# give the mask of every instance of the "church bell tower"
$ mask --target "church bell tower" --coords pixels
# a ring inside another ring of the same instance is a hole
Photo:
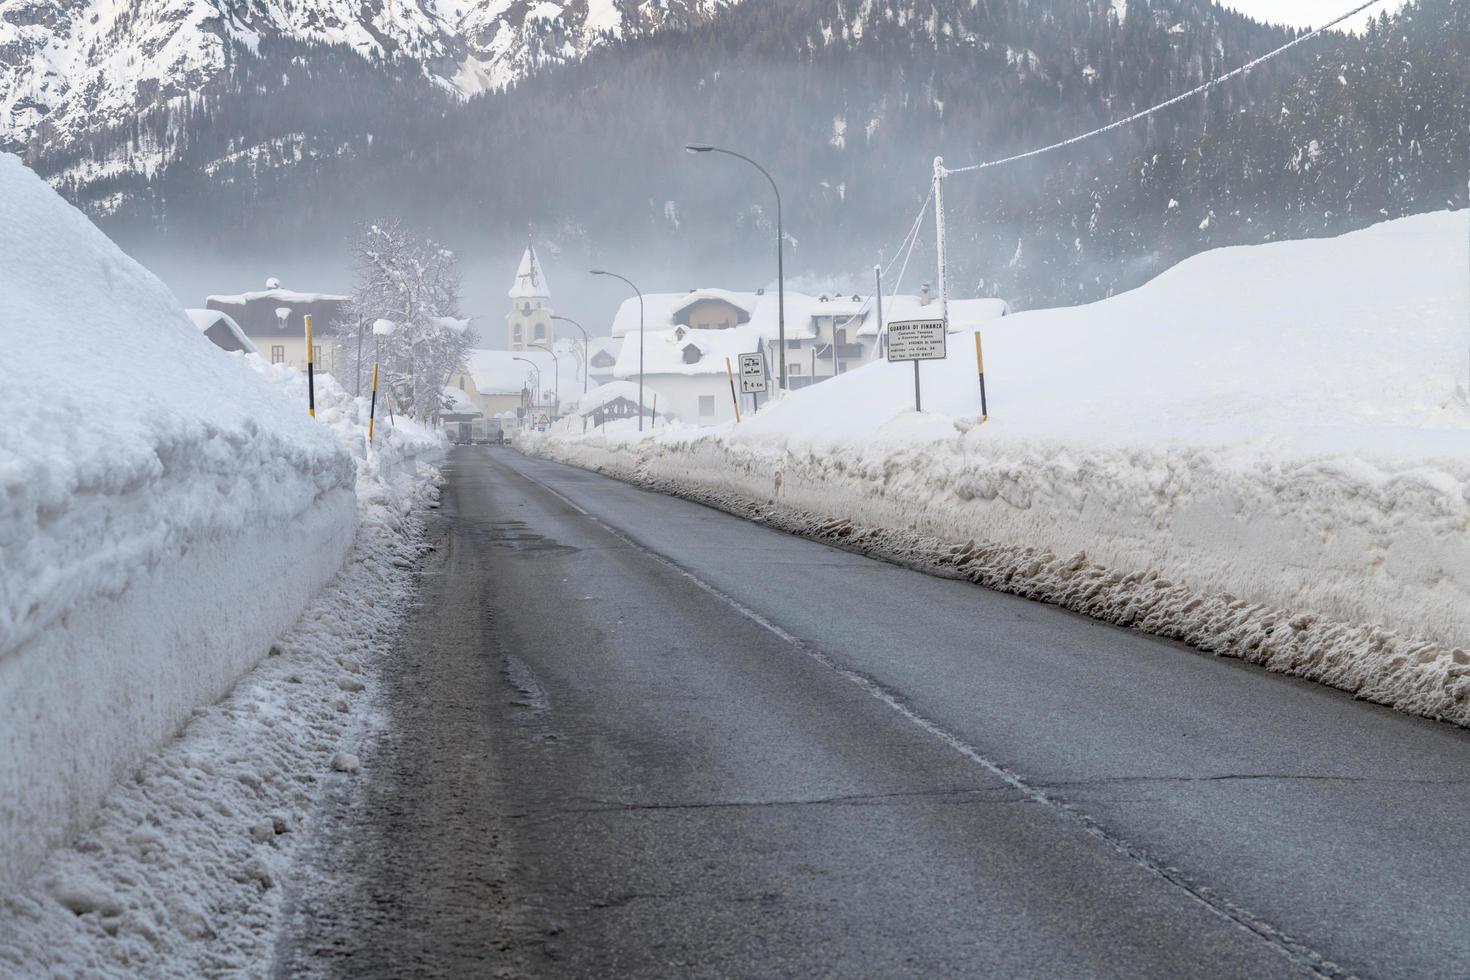
[[[551,346],[553,336],[549,305],[549,290],[533,245],[528,242],[512,287],[508,294],[512,305],[508,316],[507,350],[524,351],[532,343]]]

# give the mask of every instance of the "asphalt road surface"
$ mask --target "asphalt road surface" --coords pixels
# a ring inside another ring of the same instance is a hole
[[[303,882],[293,886],[277,976],[458,976],[952,976],[1063,977],[1470,976],[1470,734],[1048,607],[880,563],[512,450],[469,447],[454,450],[418,609],[390,666],[363,773],[335,788]]]

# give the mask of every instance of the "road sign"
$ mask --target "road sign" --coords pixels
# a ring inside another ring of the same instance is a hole
[[[761,393],[767,390],[766,372],[763,352],[739,354],[740,389],[741,393]]]
[[[888,338],[887,359],[891,362],[914,361],[945,359],[947,355],[945,326],[943,319],[899,321],[888,323]]]

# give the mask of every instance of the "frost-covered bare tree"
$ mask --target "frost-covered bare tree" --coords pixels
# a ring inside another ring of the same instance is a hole
[[[350,322],[369,332],[376,321],[387,320],[395,326],[389,336],[366,338],[367,349],[379,352],[387,385],[399,409],[423,421],[443,405],[443,388],[475,338],[459,314],[460,281],[455,253],[432,240],[408,230],[396,223],[365,226],[354,242],[353,253],[356,276]],[[365,359],[363,373],[371,373],[371,361]]]

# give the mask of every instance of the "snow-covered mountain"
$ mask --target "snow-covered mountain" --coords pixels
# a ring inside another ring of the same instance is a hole
[[[0,0],[0,143],[19,147],[39,140],[54,147],[126,121],[142,109],[204,93],[242,51],[254,52],[266,37],[345,46],[363,55],[415,70],[436,85],[465,96],[508,85],[542,64],[575,60],[599,44],[699,22],[737,0],[378,0]]]

